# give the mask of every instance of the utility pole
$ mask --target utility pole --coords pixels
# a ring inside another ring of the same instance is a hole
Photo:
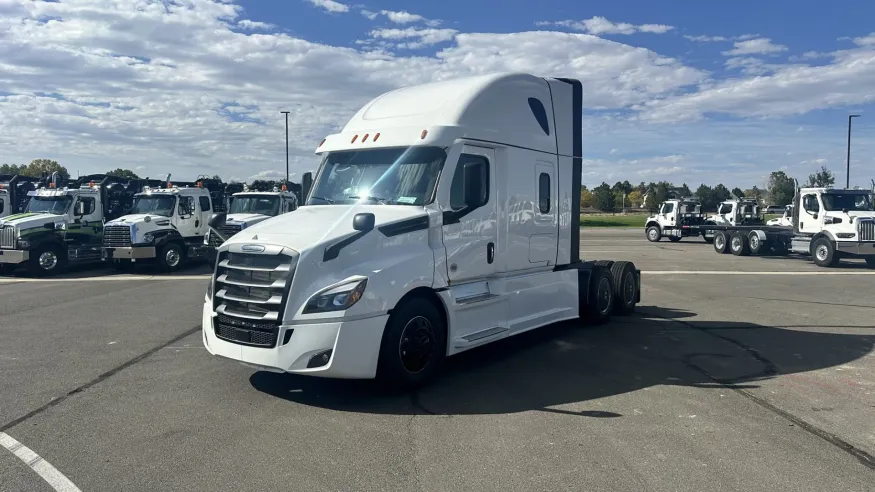
[[[285,181],[288,186],[289,180],[289,155],[288,132],[288,119],[289,111],[281,111],[279,112],[285,115],[285,141],[286,163],[286,177]]]
[[[850,178],[850,154],[851,134],[851,130],[852,118],[861,116],[853,114],[848,116],[848,133],[847,156],[846,179],[846,189],[850,188],[849,182]]]

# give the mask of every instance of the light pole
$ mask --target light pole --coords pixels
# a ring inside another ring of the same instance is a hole
[[[846,189],[850,188],[849,184],[850,174],[850,152],[851,134],[851,130],[852,118],[861,116],[859,115],[853,114],[848,116],[848,133],[847,156],[846,181]]]
[[[289,157],[288,134],[288,119],[289,111],[281,111],[279,112],[285,115],[285,141],[286,163],[286,177],[285,181],[288,186],[289,180]]]

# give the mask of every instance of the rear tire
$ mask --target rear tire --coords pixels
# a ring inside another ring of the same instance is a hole
[[[737,232],[730,237],[729,246],[731,253],[736,256],[747,256],[750,252],[748,238],[746,234],[739,232]]]
[[[835,267],[839,262],[839,257],[836,253],[834,245],[830,240],[824,237],[821,237],[814,242],[811,247],[811,254],[816,265],[822,267]]]
[[[625,261],[619,261],[610,266],[610,270],[614,284],[615,294],[614,306],[613,313],[621,315],[628,315],[634,313],[636,306],[636,295],[638,291],[638,282],[634,266],[632,263]]]
[[[441,314],[433,303],[422,297],[414,297],[404,302],[394,309],[388,320],[381,344],[377,372],[377,379],[391,389],[396,390],[412,389],[423,385],[438,371],[446,353],[447,341],[447,330]]]
[[[604,268],[596,266],[592,271],[587,291],[587,298],[581,301],[586,303],[584,311],[584,315],[586,320],[595,325],[600,325],[608,322],[614,309],[615,297],[616,290],[611,272]]]
[[[756,231],[752,231],[749,236],[748,241],[751,255],[759,255],[768,249],[768,244],[760,238]]]
[[[662,236],[660,227],[656,226],[651,226],[646,229],[646,233],[647,239],[651,242],[659,242]]]
[[[728,245],[728,239],[727,234],[723,231],[715,231],[713,242],[713,246],[716,252],[720,254],[725,254],[729,252]]]

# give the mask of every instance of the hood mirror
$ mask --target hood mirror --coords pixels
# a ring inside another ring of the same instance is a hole
[[[353,223],[353,228],[358,231],[364,232],[368,232],[372,230],[375,224],[375,218],[374,214],[370,213],[359,213],[354,216]]]
[[[227,218],[227,213],[221,213],[213,214],[208,223],[211,228],[218,228],[224,226]]]

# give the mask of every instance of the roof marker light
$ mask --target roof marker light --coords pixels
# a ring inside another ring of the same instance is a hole
[[[369,134],[366,134],[363,136],[362,143],[365,143],[367,140],[369,136]]]
[[[352,137],[351,143],[355,143],[358,137],[357,133],[353,138]]]
[[[380,133],[379,132],[374,135],[373,142],[376,142],[380,136]]]
[[[286,190],[287,192],[287,188],[286,184],[283,184],[281,188],[281,190],[285,192]]]
[[[325,138],[323,138],[323,139],[320,143],[318,147],[320,147],[324,144],[327,139]]]
[[[428,131],[424,129],[425,130],[422,130],[420,137],[420,139],[425,139],[428,133]]]

